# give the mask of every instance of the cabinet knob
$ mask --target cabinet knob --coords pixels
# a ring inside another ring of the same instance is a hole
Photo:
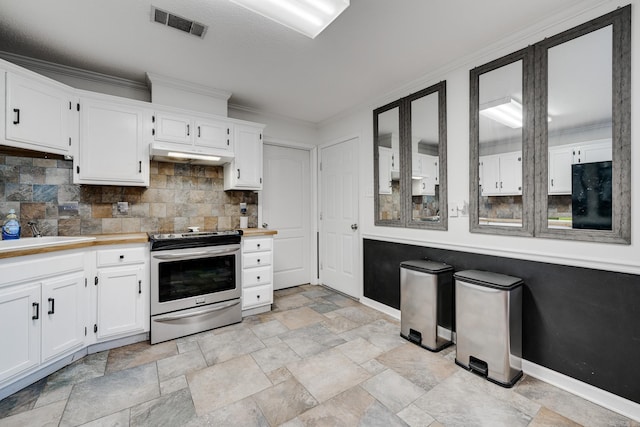
[[[258,265],[261,261],[260,259],[257,259],[257,260]]]
[[[258,295],[256,297],[258,301],[260,299],[260,295]]]
[[[259,281],[260,280],[260,276],[257,276],[257,280]]]
[[[257,245],[257,248],[260,248],[261,246],[261,245],[259,242]]]
[[[120,255],[119,258],[121,260],[125,259],[124,258],[124,255]]]

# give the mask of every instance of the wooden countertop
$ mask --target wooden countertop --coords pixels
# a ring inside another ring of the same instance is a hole
[[[148,233],[122,233],[120,234],[107,234],[80,236],[78,237],[92,237],[95,239],[76,242],[70,242],[38,247],[10,249],[0,249],[0,259],[39,254],[97,246],[139,243],[148,243]],[[268,236],[277,234],[277,230],[272,230],[261,228],[247,228],[242,230],[244,237]]]
[[[40,247],[24,248],[0,250],[0,259],[29,255],[40,254],[95,246],[121,244],[138,243],[144,243],[148,242],[148,235],[145,233],[125,233],[121,234],[109,234],[82,236],[83,237],[94,237],[93,240],[65,243]]]
[[[266,229],[262,228],[247,228],[243,229],[239,229],[243,232],[243,236],[245,237],[264,236],[273,235],[277,234],[277,231],[275,230]]]

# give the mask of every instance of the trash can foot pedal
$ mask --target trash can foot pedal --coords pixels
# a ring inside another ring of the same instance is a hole
[[[488,367],[487,363],[483,361],[472,356],[470,356],[469,367],[470,370],[484,377],[487,377],[488,373]]]
[[[415,344],[421,345],[422,341],[422,334],[414,329],[410,329],[409,335],[408,335],[407,339],[412,342],[417,343]]]

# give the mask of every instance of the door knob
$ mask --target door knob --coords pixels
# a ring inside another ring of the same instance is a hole
[[[263,222],[262,227],[266,229],[267,227],[268,229],[268,223],[264,223]]]
[[[356,224],[352,224],[351,227],[351,229],[355,231],[356,230],[358,229],[358,225]]]

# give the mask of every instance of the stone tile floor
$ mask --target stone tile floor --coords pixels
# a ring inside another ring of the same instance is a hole
[[[426,351],[400,338],[398,321],[323,287],[305,285],[275,292],[274,311],[245,318],[242,323],[151,346],[146,342],[89,355],[0,402],[0,426],[277,426],[532,426],[640,426],[635,422],[526,375],[513,389],[501,388],[455,365],[455,348],[436,353]]]

